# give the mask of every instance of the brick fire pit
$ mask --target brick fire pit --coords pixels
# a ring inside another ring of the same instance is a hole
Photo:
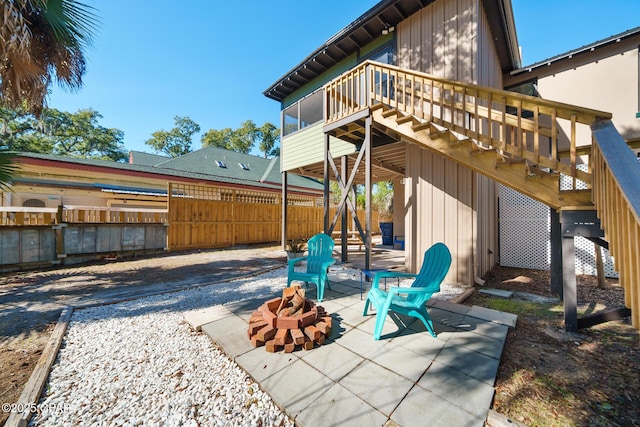
[[[267,301],[252,313],[249,323],[248,336],[254,347],[265,345],[266,352],[276,352],[282,349],[287,353],[301,348],[307,350],[313,349],[316,344],[322,345],[331,332],[332,318],[328,316],[322,306],[317,306],[310,300],[305,298],[305,292],[298,284],[284,289],[282,297],[275,298]]]

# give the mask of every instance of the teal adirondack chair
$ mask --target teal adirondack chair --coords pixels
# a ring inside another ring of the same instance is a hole
[[[426,308],[426,303],[433,294],[440,291],[440,284],[444,279],[451,265],[451,255],[447,246],[442,243],[436,243],[426,251],[421,271],[417,274],[384,271],[376,273],[365,303],[363,315],[366,317],[370,302],[376,309],[376,322],[374,330],[374,339],[379,341],[383,326],[389,310],[394,311],[402,314],[420,319],[432,336],[436,337],[432,322]],[[384,278],[416,278],[410,287],[390,286],[388,293],[379,288],[379,281]]]
[[[288,280],[287,287],[289,287],[294,280],[303,281],[306,285],[310,282],[315,283],[317,288],[317,298],[320,303],[324,296],[324,291],[325,285],[331,289],[327,275],[328,267],[336,262],[332,255],[334,247],[334,242],[332,238],[324,233],[314,235],[307,241],[307,256],[299,258],[292,259],[288,261]],[[306,272],[295,271],[295,266],[303,261],[307,261]]]

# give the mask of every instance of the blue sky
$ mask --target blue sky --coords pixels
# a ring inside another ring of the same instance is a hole
[[[278,125],[280,104],[263,96],[264,90],[334,34],[376,4],[377,0],[290,0],[231,2],[224,1],[194,0],[182,3],[165,0],[144,1],[136,0],[84,1],[95,8],[102,22],[93,45],[87,50],[88,63],[83,88],[72,94],[54,86],[48,101],[49,107],[72,112],[85,108],[92,108],[102,114],[101,126],[119,128],[125,133],[124,142],[126,149],[153,152],[144,142],[157,130],[173,128],[175,116],[187,116],[200,125],[203,133],[210,129],[237,128],[245,120],[252,119],[258,126],[268,121]],[[621,32],[640,25],[640,0],[610,0],[606,2],[591,0],[512,0],[524,66]],[[200,134],[194,137],[193,149],[200,148]]]

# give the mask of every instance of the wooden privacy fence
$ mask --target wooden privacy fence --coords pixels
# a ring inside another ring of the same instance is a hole
[[[82,261],[120,253],[228,247],[241,244],[280,242],[282,227],[282,211],[281,194],[224,188],[169,183],[168,209],[116,208],[65,205],[57,208],[12,207],[0,207],[0,266],[4,268],[23,267],[29,265]],[[287,234],[289,239],[306,239],[323,230],[324,213],[321,198],[294,196],[288,198],[288,217]],[[362,224],[364,224],[364,211],[358,213]],[[373,225],[373,231],[378,232],[377,220]],[[335,214],[334,207],[329,214]]]
[[[232,189],[220,187],[169,183],[168,247],[173,250],[218,247],[229,247],[241,244],[280,242],[282,230],[282,197],[280,192],[266,192]],[[287,201],[288,220],[287,227],[287,239],[305,239],[324,230],[324,210],[321,197],[290,196]],[[364,211],[358,213],[360,221],[364,224]],[[372,226],[374,232],[378,232],[378,225],[376,220]],[[331,208],[330,215],[335,214],[335,208]]]

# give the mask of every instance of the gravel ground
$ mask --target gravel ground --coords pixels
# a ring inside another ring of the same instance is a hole
[[[207,336],[192,331],[183,319],[186,312],[229,302],[278,294],[286,285],[286,269],[279,269],[259,276],[115,304],[79,310],[74,313],[57,360],[52,369],[44,396],[39,405],[42,412],[32,419],[31,425],[54,426],[82,425],[165,426],[293,426],[293,421],[288,418],[245,372],[213,345]],[[459,293],[461,289],[444,286],[439,298],[448,299]],[[334,271],[342,277],[359,280],[359,271],[343,269]]]

